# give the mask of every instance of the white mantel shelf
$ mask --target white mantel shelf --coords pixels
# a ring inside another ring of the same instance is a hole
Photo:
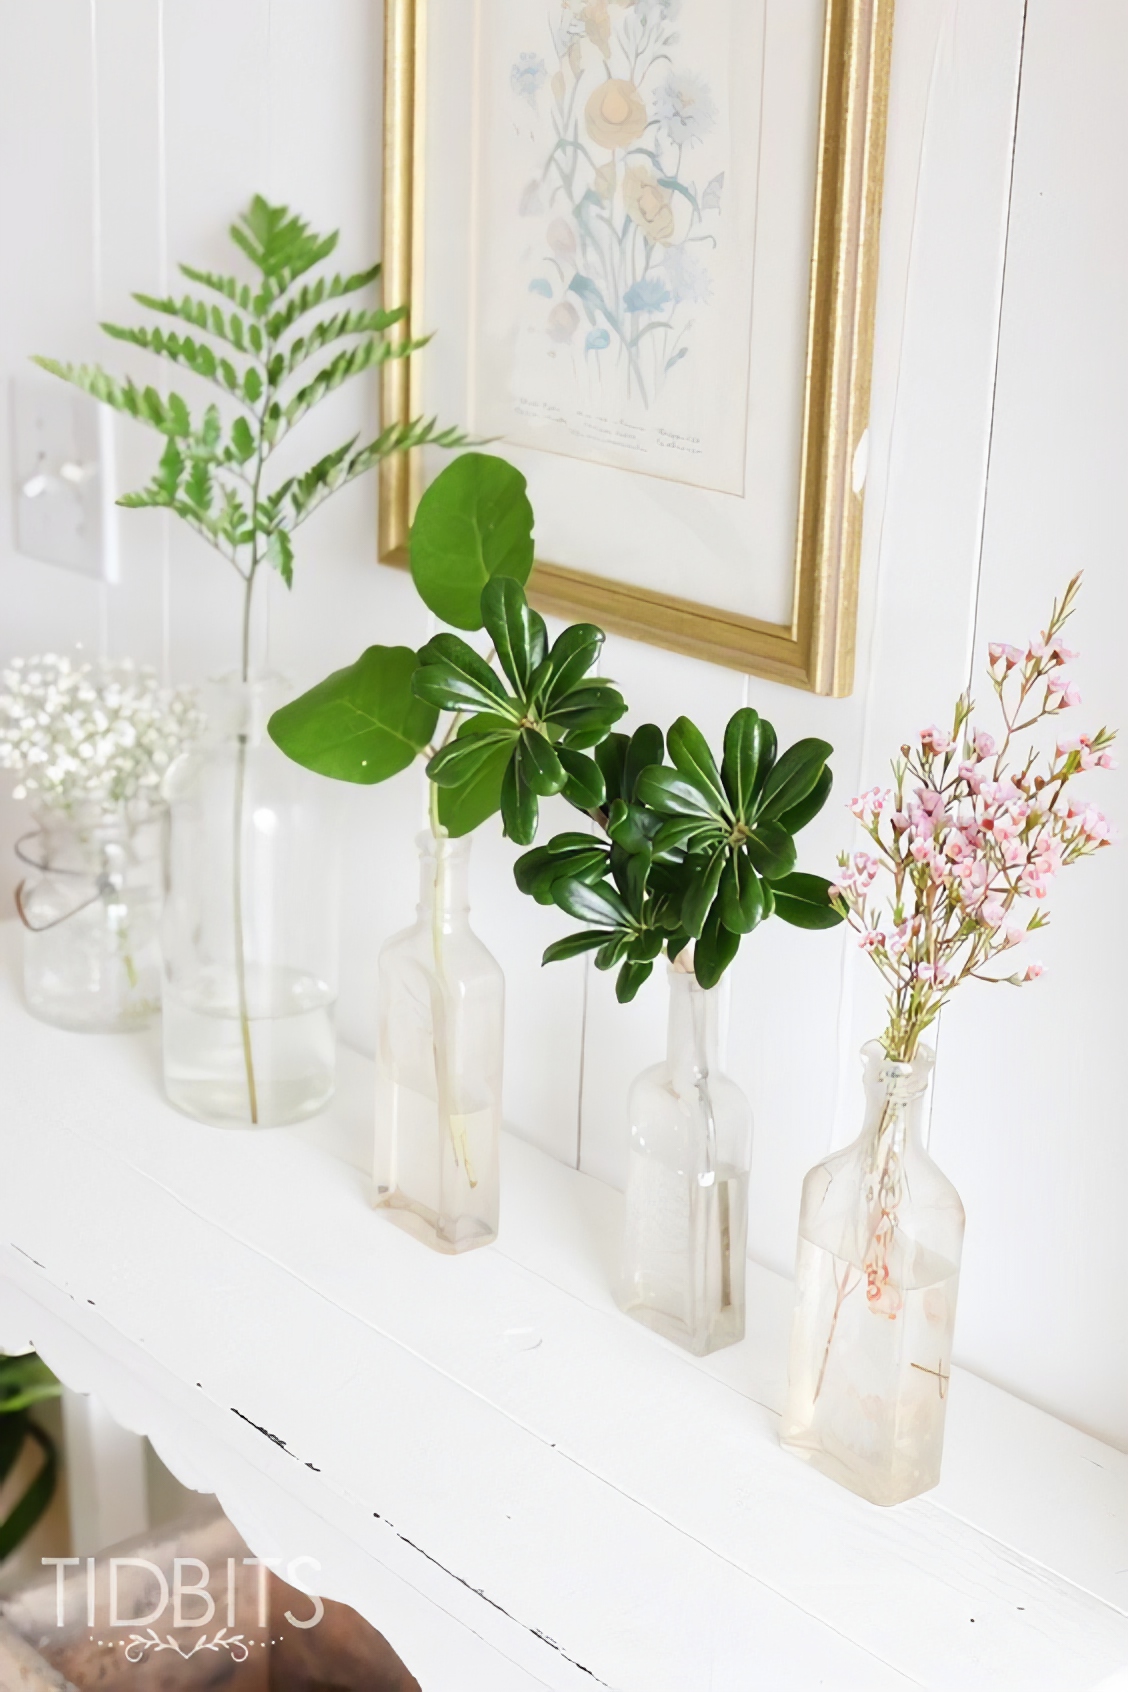
[[[943,1484],[931,1495],[887,1512],[865,1505],[778,1449],[776,1433],[789,1309],[789,1284],[758,1269],[749,1282],[749,1338],[712,1359],[696,1361],[619,1315],[607,1290],[618,1233],[620,1195],[508,1137],[503,1154],[503,1222],[498,1245],[454,1261],[431,1254],[369,1209],[370,1070],[345,1052],[339,1102],[325,1118],[301,1130],[251,1133],[211,1130],[179,1116],[161,1100],[156,1038],[67,1036],[28,1018],[13,985],[17,935],[7,932],[0,981],[0,1348],[37,1348],[70,1387],[99,1393],[118,1420],[149,1438],[185,1483],[215,1492],[258,1554],[317,1557],[320,1591],[352,1603],[388,1635],[428,1692],[519,1692],[613,1687],[618,1692],[875,1692],[919,1686],[950,1692],[1083,1692],[1128,1663],[1128,1458],[959,1370],[953,1372]]]

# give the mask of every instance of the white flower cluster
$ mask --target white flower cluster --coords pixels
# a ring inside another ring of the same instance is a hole
[[[0,695],[0,768],[18,772],[14,798],[34,797],[53,809],[65,810],[78,803],[123,804],[156,797],[166,768],[202,730],[203,720],[190,690],[161,688],[153,671],[134,666],[130,661],[75,662],[64,656],[48,654],[28,660],[15,659],[3,673]]]

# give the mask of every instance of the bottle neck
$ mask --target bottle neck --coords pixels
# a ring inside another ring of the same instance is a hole
[[[417,842],[420,862],[420,887],[418,913],[421,922],[447,933],[467,923],[469,910],[469,876],[470,836],[457,839],[433,836],[430,832],[419,835]]]
[[[671,967],[668,972],[670,994],[668,1022],[667,1061],[677,1091],[695,1087],[702,1079],[718,1074],[720,988],[702,989],[692,974]]]
[[[923,1150],[924,1109],[934,1058],[931,1048],[920,1046],[911,1064],[890,1060],[878,1042],[872,1042],[863,1049],[867,1106],[863,1138],[867,1145],[871,1166],[883,1162],[888,1151],[910,1147]]]

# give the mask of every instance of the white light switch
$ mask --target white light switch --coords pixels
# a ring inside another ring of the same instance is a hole
[[[113,505],[112,434],[110,414],[98,402],[57,378],[16,377],[12,384],[16,549],[26,556],[62,566],[101,580],[116,581],[116,512]]]

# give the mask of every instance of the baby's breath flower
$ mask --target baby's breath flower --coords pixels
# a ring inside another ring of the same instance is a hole
[[[155,799],[167,767],[202,730],[203,720],[190,689],[162,689],[153,670],[135,667],[130,661],[81,662],[51,653],[28,660],[14,659],[0,676],[0,769],[14,770],[19,778],[12,797],[35,799],[52,809],[66,810],[78,803],[122,804]]]

